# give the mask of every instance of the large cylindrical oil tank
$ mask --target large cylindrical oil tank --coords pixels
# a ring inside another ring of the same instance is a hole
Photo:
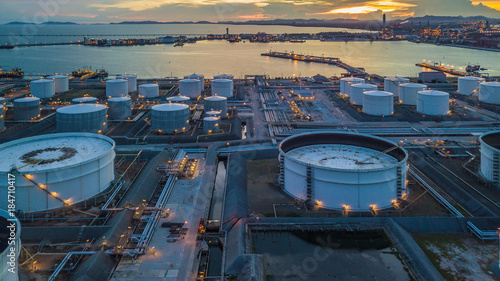
[[[182,132],[186,131],[189,127],[189,119],[190,115],[189,106],[184,104],[170,103],[164,104],[156,105],[152,107],[152,130],[159,133],[173,134],[178,132]]]
[[[201,92],[203,91],[205,86],[204,81],[204,77],[203,75],[193,74],[191,75],[184,76],[184,79],[194,79],[199,80],[199,84],[198,82],[199,87],[199,91]]]
[[[212,78],[215,80],[219,79],[223,79],[234,80],[234,75],[228,74],[222,74],[220,75],[216,75]]]
[[[340,92],[343,96],[344,95],[350,96],[350,85],[356,84],[365,83],[365,79],[352,77],[346,77],[340,79]]]
[[[361,83],[363,84],[356,84],[350,85],[351,89],[350,90],[350,100],[352,104],[358,105],[362,105],[363,103],[363,93],[366,91],[373,91],[378,90],[378,86],[371,84],[367,84]]]
[[[480,146],[481,162],[480,169],[481,175],[489,181],[495,183],[496,185],[500,185],[500,131],[493,131],[484,134],[479,138]]]
[[[189,105],[190,103],[190,98],[185,96],[177,95],[178,96],[168,97],[167,100],[168,102],[175,103],[179,103]]]
[[[205,117],[203,120],[203,127],[204,133],[209,134],[214,133],[218,133],[220,130],[220,118],[218,117]]]
[[[0,276],[0,280],[5,281],[19,281],[19,257],[21,250],[21,226],[19,220],[6,210],[0,209],[0,237],[3,237],[0,241],[0,263],[1,269]],[[7,199],[7,192],[5,195]],[[13,185],[15,188],[15,183]]]
[[[394,110],[394,98],[392,93],[383,91],[369,91],[363,93],[363,111],[365,114],[377,116],[388,116],[393,114]]]
[[[108,101],[108,115],[110,120],[124,120],[132,116],[132,101],[130,97],[115,97],[113,98],[109,98]]]
[[[406,185],[407,162],[408,156],[407,152],[395,143],[378,137],[360,134],[329,131],[322,131],[300,134],[289,137],[282,141],[279,147],[280,173],[280,181],[286,192],[295,198],[329,209],[357,211],[365,211],[390,208],[397,199],[405,198],[407,192]]]
[[[458,80],[458,94],[469,96],[475,93],[476,93],[479,88],[479,84],[485,81],[485,79],[480,77],[467,76],[465,77],[459,77]]]
[[[54,96],[55,94],[55,85],[54,80],[50,79],[44,79],[40,80],[32,81],[30,83],[31,91],[31,95],[40,98],[50,98]]]
[[[79,97],[81,98],[76,98],[72,100],[72,104],[96,104],[98,100],[97,98],[93,97]]]
[[[146,98],[155,98],[159,97],[159,85],[157,84],[141,84],[143,85],[139,85],[139,93],[138,91],[139,97]]]
[[[5,107],[2,105],[0,105],[0,131],[3,131],[5,128],[5,115],[6,107]]]
[[[64,75],[53,75],[55,76],[50,76],[46,78],[54,80],[54,83],[55,93],[61,93],[68,92],[69,90],[69,77]]]
[[[500,82],[484,82],[486,83],[481,83],[479,87],[479,101],[486,103],[493,104],[500,104]]]
[[[128,94],[128,84],[127,80],[121,79],[115,79],[113,80],[107,80],[106,83],[106,96],[111,97],[118,97],[127,96]]]
[[[405,83],[410,83],[410,79],[398,77],[389,77],[384,79],[384,91],[393,93],[395,97],[396,96],[399,96],[399,85]]]
[[[14,109],[14,119],[17,120],[30,120],[40,116],[40,110],[41,112],[40,103],[40,99],[36,97],[25,97],[27,98],[23,98],[15,99],[13,103]]]
[[[437,115],[435,116],[447,115],[449,110],[449,93],[433,90],[427,90],[425,91],[419,91],[417,94],[417,111],[425,115]]]
[[[135,75],[123,75],[115,77],[118,79],[122,79],[127,81],[128,94],[129,93],[137,91],[137,76]]]
[[[234,85],[234,84],[233,80],[227,79],[214,79],[216,80],[212,80],[211,84],[212,90],[211,89],[212,96],[222,96],[228,98],[233,97]]]
[[[423,84],[409,83],[403,83],[399,85],[399,98],[403,105],[416,105],[417,101],[417,92],[426,90],[427,86]]]
[[[204,99],[204,110],[207,111],[211,111],[215,110],[217,111],[221,111],[221,118],[223,118],[227,117],[227,98],[222,96],[211,96]]]
[[[179,94],[191,98],[197,98],[201,95],[200,84],[200,80],[194,79],[184,79],[179,81]]]
[[[107,127],[107,106],[100,104],[77,104],[58,108],[56,112],[57,126],[57,132],[61,133],[68,132],[77,132],[100,133],[104,132]]]
[[[8,175],[13,167],[17,167],[17,171],[15,183],[16,191],[16,210],[28,213],[44,211],[63,207],[84,201],[108,189],[114,177],[115,142],[106,136],[84,133],[63,133],[61,134],[49,134],[20,139],[6,143],[0,145],[0,157],[5,160],[0,163],[0,195],[7,199],[8,185]],[[8,200],[0,200],[0,209],[8,209]]]

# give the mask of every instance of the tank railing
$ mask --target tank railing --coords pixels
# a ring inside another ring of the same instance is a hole
[[[118,184],[111,195],[106,202],[102,207],[101,210],[103,211],[107,211],[107,209],[111,203],[115,198],[116,196],[120,191],[123,186],[124,186],[125,182],[126,181],[120,180],[116,183]],[[128,171],[128,168],[127,169]]]
[[[81,255],[79,256],[86,255],[91,255],[97,253],[94,251],[87,251],[94,239],[92,241],[88,243],[86,247],[81,251],[73,251],[68,253],[62,261],[56,268],[53,273],[49,278],[47,281],[54,281],[59,273],[63,269],[65,265],[73,255]],[[77,263],[80,261],[81,257],[80,258],[76,264],[71,268],[71,270],[75,268]]]
[[[481,230],[477,227],[470,221],[468,221],[467,224],[467,226],[472,233],[482,240],[494,240],[499,239],[499,236],[498,231],[494,230],[486,231]]]

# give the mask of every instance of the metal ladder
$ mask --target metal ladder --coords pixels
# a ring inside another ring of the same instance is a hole
[[[312,178],[313,174],[312,169],[309,165],[306,169],[306,205],[311,206],[312,206],[314,195],[313,185]]]
[[[399,166],[397,168],[397,198],[401,199],[404,191],[405,191],[405,183],[403,182],[402,175],[402,168],[403,167]]]
[[[285,166],[284,159],[284,155],[280,154],[279,157],[279,173],[280,171],[278,182],[281,187],[284,187],[284,164]]]
[[[500,165],[499,158],[500,158],[498,153],[494,153],[493,156],[493,168],[492,175],[493,181],[497,186],[500,182]]]

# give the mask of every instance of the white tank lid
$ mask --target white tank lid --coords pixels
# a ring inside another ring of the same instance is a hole
[[[500,87],[500,82],[483,82],[485,83],[481,83],[481,85],[491,87]]]
[[[52,79],[56,79],[69,78],[68,76],[62,75],[52,75],[54,76],[50,76],[46,78]]]
[[[365,81],[365,79],[353,77],[345,77],[340,79],[341,81],[356,82],[360,82]]]
[[[233,81],[229,79],[215,79],[211,81],[214,83],[232,83]]]
[[[466,76],[464,77],[459,77],[458,80],[463,80],[478,81],[484,81],[485,79],[481,77],[470,76]]]
[[[206,97],[205,100],[212,101],[223,101],[228,99],[226,97],[218,96],[209,96],[211,97]]]
[[[185,83],[197,83],[201,81],[197,79],[183,79],[181,80],[180,81],[180,82]]]
[[[106,110],[106,106],[101,104],[76,104],[74,105],[67,106],[57,109],[58,114],[59,113],[68,114],[75,114],[88,113],[97,112],[102,110]]]
[[[369,84],[361,83],[362,84],[357,84],[351,85],[351,87],[365,89],[370,89],[377,88],[377,86],[373,84]]]
[[[126,83],[127,81],[123,79],[114,79],[110,80],[107,80],[106,83]]]
[[[175,111],[184,110],[189,108],[189,106],[184,104],[170,103],[165,103],[167,104],[162,104],[153,106],[152,109],[152,110],[159,111]]]
[[[210,117],[205,117],[204,120],[207,121],[217,121],[221,119],[217,117],[209,116]]]
[[[93,97],[81,97],[79,98],[75,98],[71,101],[76,102],[94,101],[97,101],[97,98]]]
[[[449,96],[449,94],[445,92],[441,91],[433,90],[424,90],[426,91],[422,91],[416,92],[421,95],[432,96]]]
[[[51,79],[43,79],[39,80],[31,81],[31,83],[40,84],[51,83],[55,82]]]
[[[131,99],[130,97],[111,97],[113,98],[108,98],[108,101],[113,102],[120,102],[132,100]]]
[[[423,88],[421,87],[427,88],[427,85],[415,83],[402,83],[404,84],[400,84],[399,86],[405,88]]]
[[[190,100],[190,98],[186,96],[178,95],[177,96],[169,97],[168,96],[167,100],[172,101],[185,101]]]
[[[366,95],[373,96],[379,96],[384,97],[389,96],[393,96],[393,93],[384,91],[368,91],[363,93]]]
[[[138,88],[156,88],[160,86],[157,84],[142,84],[138,86],[140,87]]]
[[[206,114],[209,115],[220,115],[222,111],[218,110],[209,110],[211,111],[207,111]]]
[[[40,98],[34,97],[26,97],[24,98],[20,98],[13,101],[15,102],[27,102],[40,101]]]

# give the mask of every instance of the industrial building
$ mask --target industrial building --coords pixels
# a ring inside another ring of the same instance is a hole
[[[43,135],[8,142],[0,145],[0,154],[4,160],[0,166],[0,193],[7,198],[8,186],[8,174],[13,171],[17,174],[16,181],[16,208],[22,212],[30,213],[65,207],[83,201],[96,195],[107,189],[114,178],[114,172],[115,144],[113,140],[105,136],[85,133],[64,133]],[[0,205],[0,209],[8,209],[8,201],[3,199]]]
[[[294,135],[282,141],[279,147],[280,153],[280,179],[284,186],[284,190],[292,196],[323,208],[340,210],[367,211],[378,209],[390,208],[395,200],[404,198],[406,191],[407,152],[396,144],[381,138],[359,134],[342,133],[325,131]]]
[[[57,109],[57,132],[61,133],[70,132],[77,132],[100,133],[105,131],[107,127],[107,106],[100,104],[75,104]]]

